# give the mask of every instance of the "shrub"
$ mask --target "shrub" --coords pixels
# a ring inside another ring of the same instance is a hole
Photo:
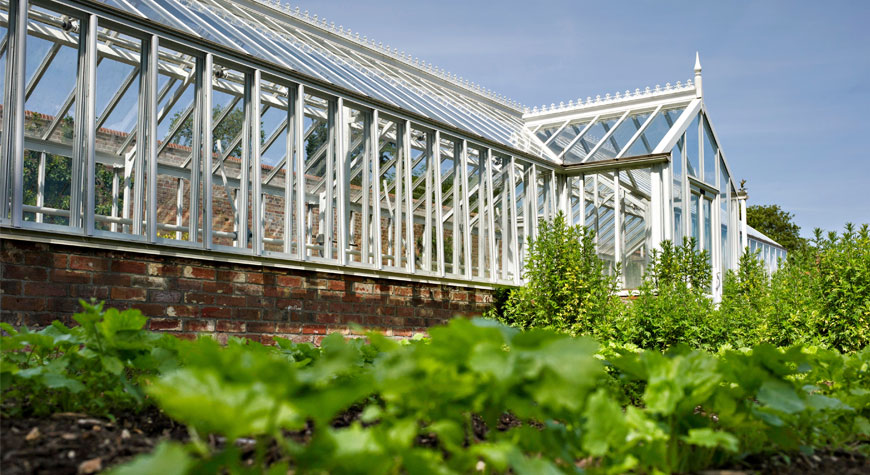
[[[711,330],[715,333],[715,340],[722,343],[729,343],[735,346],[744,346],[754,344],[761,340],[759,325],[763,322],[765,313],[769,310],[770,278],[766,273],[763,262],[759,259],[759,251],[753,252],[746,251],[740,257],[737,271],[730,270],[726,273],[723,284],[723,296],[716,317],[716,321]]]
[[[661,251],[652,251],[649,266],[636,299],[626,313],[627,322],[622,325],[623,340],[643,348],[665,349],[683,343],[697,348],[708,346],[710,322],[714,307],[707,295],[711,279],[710,269],[706,251],[696,251],[694,239],[689,239],[681,246],[675,246],[669,241],[663,242]]]
[[[549,328],[573,334],[597,334],[608,327],[607,321],[621,306],[616,294],[618,269],[611,269],[598,258],[594,241],[594,232],[581,226],[568,226],[564,214],[559,212],[552,222],[541,221],[537,237],[530,239],[524,277],[526,283],[523,287],[511,291],[501,313],[492,315],[508,324],[523,328]]]

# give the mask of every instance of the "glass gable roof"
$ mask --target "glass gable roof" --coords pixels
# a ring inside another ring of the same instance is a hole
[[[524,126],[520,105],[493,95],[467,83],[420,66],[408,57],[370,45],[367,41],[335,27],[300,14],[280,10],[269,2],[217,0],[103,0],[108,5],[225,46],[315,78],[455,127],[511,147],[527,150],[536,139]]]

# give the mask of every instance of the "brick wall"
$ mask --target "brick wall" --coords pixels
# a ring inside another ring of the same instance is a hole
[[[15,326],[42,327],[57,319],[70,326],[73,313],[79,310],[78,300],[96,298],[115,308],[137,308],[150,318],[150,329],[191,336],[197,333],[212,333],[222,342],[230,335],[243,336],[268,343],[272,334],[317,343],[329,332],[349,333],[352,323],[396,337],[407,337],[444,322],[457,314],[470,315],[480,313],[490,305],[493,294],[489,290],[280,268],[263,265],[226,264],[203,260],[4,239],[0,245],[0,319]]]

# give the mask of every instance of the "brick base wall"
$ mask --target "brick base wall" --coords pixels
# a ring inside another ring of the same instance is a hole
[[[71,326],[73,314],[81,309],[77,300],[95,298],[119,309],[137,308],[150,318],[149,328],[191,337],[198,333],[211,333],[224,342],[229,335],[242,336],[269,343],[273,334],[294,340],[318,343],[329,332],[349,333],[352,324],[383,332],[388,336],[406,337],[425,332],[427,327],[444,323],[453,316],[479,314],[492,304],[491,290],[278,268],[261,265],[226,264],[203,260],[5,239],[0,244],[0,319],[15,326],[44,327],[56,319]]]

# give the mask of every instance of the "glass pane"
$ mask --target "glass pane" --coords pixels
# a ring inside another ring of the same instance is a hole
[[[51,224],[66,225],[74,224],[70,219],[71,209],[70,202],[74,194],[81,196],[80,178],[83,171],[83,162],[74,162],[75,123],[78,119],[76,105],[80,100],[76,92],[78,69],[79,28],[82,19],[74,18],[69,20],[75,27],[65,32],[60,29],[62,14],[41,7],[31,6],[29,11],[28,30],[26,41],[27,61],[25,102],[24,187],[24,220]],[[36,36],[33,32],[46,29],[70,41],[53,41]]]
[[[561,154],[566,147],[571,144],[579,133],[584,129],[588,122],[581,122],[567,125],[548,145],[551,150],[557,155]]]
[[[569,163],[575,163],[583,161],[587,156],[604,137],[613,126],[618,121],[619,117],[614,117],[607,119],[601,119],[590,127],[587,131],[567,152],[564,158]]]
[[[260,141],[260,173],[258,177],[261,183],[262,230],[264,251],[290,253],[295,252],[296,235],[294,231],[295,199],[293,181],[295,166],[293,152],[293,128],[290,114],[294,104],[290,92],[292,88],[265,80],[261,80],[260,85],[261,94]]]
[[[334,170],[330,169],[328,155],[333,152],[330,142],[330,133],[328,125],[330,112],[329,100],[306,93],[303,126],[303,166],[305,181],[305,193],[306,201],[304,207],[305,213],[303,224],[305,228],[305,256],[326,258],[326,220],[332,208],[327,205],[327,187],[332,185]]]
[[[629,183],[642,181],[649,182],[650,178],[650,169],[638,169],[627,171],[620,171],[620,182],[628,183],[621,187],[623,224],[622,237],[622,271],[624,276],[625,288],[634,289],[640,287],[647,264],[649,252],[649,238],[651,234],[650,223],[647,218],[650,212],[650,200],[636,191],[636,188]]]
[[[718,146],[713,135],[706,117],[703,122],[704,126],[704,132],[703,136],[704,140],[704,181],[712,185],[715,185],[716,175],[716,165],[718,161]]]
[[[634,156],[651,154],[685,108],[663,110],[660,111],[643,133],[632,145],[629,149],[623,156]]]
[[[673,194],[673,238],[672,242],[676,245],[681,245],[683,238],[683,224],[682,220],[684,215],[683,211],[684,207],[683,190],[682,184],[683,180],[681,172],[682,170],[684,139],[680,139],[671,152],[671,165],[673,173],[672,196]]]
[[[633,114],[626,118],[613,132],[608,139],[596,152],[590,159],[594,161],[612,159],[616,157],[623,148],[627,145],[629,141],[636,133],[650,116],[651,112],[643,112],[645,113]],[[639,137],[637,141],[642,141]]]
[[[699,202],[700,198],[698,194],[693,193],[691,194],[690,215],[690,224],[691,236],[695,241],[695,247],[697,250],[701,250],[701,245],[699,233],[700,228],[699,217]]]
[[[710,263],[712,258],[712,200],[705,197],[703,202],[704,206],[703,213],[704,222],[703,247],[704,250],[708,251],[708,263]]]
[[[696,116],[686,131],[687,168],[687,173],[691,176],[700,179],[700,169],[699,128],[699,121],[698,116]]]

